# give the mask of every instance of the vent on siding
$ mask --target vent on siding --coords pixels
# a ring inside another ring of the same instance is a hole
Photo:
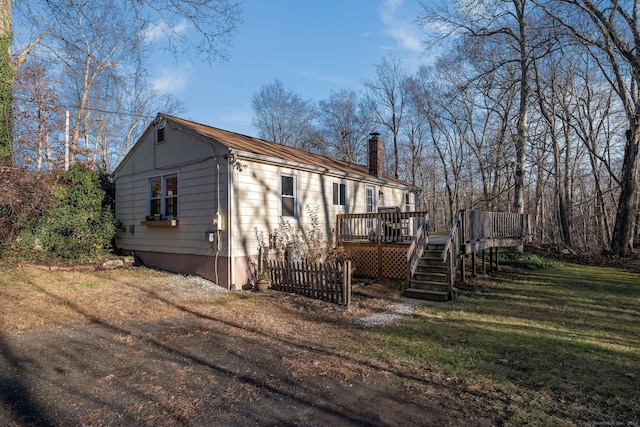
[[[164,126],[156,129],[157,135],[157,141],[158,143],[163,142],[165,141],[164,132]]]

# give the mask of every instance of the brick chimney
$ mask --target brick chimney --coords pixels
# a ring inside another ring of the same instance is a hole
[[[370,134],[370,137],[368,143],[368,158],[369,174],[377,177],[381,177],[383,173],[383,165],[382,161],[383,143],[382,139],[378,136],[381,134],[374,132]]]

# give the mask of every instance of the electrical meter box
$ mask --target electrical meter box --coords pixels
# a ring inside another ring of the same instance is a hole
[[[222,231],[222,228],[221,217],[218,213],[212,220],[212,225],[213,231]]]

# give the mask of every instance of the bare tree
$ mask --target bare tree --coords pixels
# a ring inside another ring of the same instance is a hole
[[[410,167],[404,169],[404,173],[400,175],[405,180],[416,186],[422,187],[426,184],[424,175],[420,172],[426,167],[425,153],[428,136],[428,130],[426,122],[420,113],[419,107],[412,96],[409,96],[407,102],[407,108],[402,125],[402,134],[407,142],[407,150],[403,150],[403,155],[400,156],[400,162]],[[415,83],[414,79],[406,79],[405,84],[407,93],[411,94],[414,89]]]
[[[546,125],[547,130],[546,135],[550,141],[551,151],[553,155],[553,175],[555,183],[555,200],[558,206],[557,213],[559,221],[560,234],[563,244],[569,247],[573,246],[571,232],[573,202],[571,189],[572,179],[569,168],[572,149],[570,131],[570,124],[566,114],[573,104],[573,93],[570,87],[572,77],[569,72],[563,74],[558,65],[562,60],[570,62],[571,58],[564,57],[562,53],[554,56],[550,51],[543,71],[538,61],[533,62],[535,88],[536,98],[540,114]]]
[[[330,94],[329,99],[319,101],[318,108],[318,135],[326,149],[326,154],[334,158],[357,164],[364,162],[366,154],[367,135],[370,131],[368,121],[359,105],[360,101],[355,91],[342,90]]]
[[[441,167],[439,180],[444,181],[443,185],[447,196],[446,223],[449,227],[452,224],[456,210],[461,208],[460,201],[461,178],[465,161],[464,146],[459,129],[453,129],[457,124],[458,115],[457,106],[453,101],[455,92],[440,79],[438,74],[434,68],[422,67],[411,85],[413,100],[419,112],[428,125],[427,127],[430,146],[434,149]]]
[[[91,101],[99,90],[99,86],[106,87],[116,86],[119,79],[117,65],[126,63],[134,59],[141,45],[141,35],[144,28],[130,25],[125,20],[133,11],[129,8],[118,7],[96,2],[88,2],[72,8],[65,4],[49,4],[51,15],[57,19],[55,37],[57,43],[52,44],[52,52],[64,65],[64,75],[67,81],[66,99],[68,104],[77,105],[71,137],[70,163],[74,163],[75,156],[79,154],[86,160],[91,160],[91,150],[88,143],[89,129],[91,125],[91,112],[94,107]],[[85,147],[80,147],[80,139],[84,139]]]
[[[39,172],[46,169],[51,170],[60,166],[62,158],[58,149],[51,141],[60,130],[62,111],[58,103],[58,99],[53,78],[46,64],[36,60],[19,69],[14,87],[15,91],[15,118],[14,155],[15,163],[20,166],[32,166],[35,162],[35,169]]]
[[[519,94],[515,139],[515,182],[513,211],[524,213],[525,201],[526,152],[528,136],[528,117],[531,92],[529,79],[535,39],[532,35],[537,28],[529,28],[534,23],[539,23],[535,3],[525,0],[479,0],[446,2],[440,10],[436,10],[429,4],[423,4],[425,12],[423,18],[424,23],[435,19],[452,35],[463,37],[468,51],[477,56],[476,65],[485,59],[483,74],[497,72],[506,67],[517,70],[514,83],[518,84]],[[490,50],[492,55],[485,55]]]
[[[296,148],[306,149],[310,147],[310,137],[312,130],[312,123],[314,116],[314,110],[310,102],[302,100],[294,91],[285,89],[280,80],[276,79],[271,82],[263,84],[260,90],[252,96],[253,124],[259,131],[260,137],[267,140]]]
[[[120,0],[120,2],[129,3],[135,8],[134,16],[148,28],[152,26],[169,36],[170,44],[170,50],[177,53],[186,53],[194,51],[209,63],[219,60],[227,60],[229,56],[228,48],[233,34],[237,31],[239,25],[242,21],[240,2],[233,0]],[[186,33],[179,30],[184,26],[185,20],[191,31]],[[188,37],[194,33],[200,37]]]
[[[407,78],[407,72],[402,67],[398,59],[385,57],[376,67],[376,78],[362,82],[368,91],[367,96],[367,100],[370,110],[373,114],[375,124],[383,126],[391,135],[392,140],[394,164],[393,169],[393,174],[397,179],[399,176],[399,148],[400,144],[399,139],[401,130],[402,120],[405,110],[408,96],[405,90],[405,82]]]
[[[472,167],[470,180],[473,184],[479,177],[482,192],[480,196],[475,196],[475,192],[470,192],[471,199],[467,201],[467,206],[489,210],[508,209],[507,200],[508,186],[504,185],[503,175],[505,168],[505,158],[509,158],[509,148],[512,137],[510,130],[518,93],[512,82],[513,76],[505,77],[496,73],[488,74],[469,82],[464,74],[468,68],[453,65],[448,69],[457,70],[456,75],[448,75],[452,85],[457,83],[456,95],[452,102],[457,104],[457,120],[452,124],[452,129],[460,133],[460,137],[469,149],[468,165]]]
[[[0,103],[5,113],[5,120],[0,123],[0,162],[10,161],[12,148],[11,133],[11,91],[16,70],[26,61],[27,55],[43,44],[53,48],[69,66],[73,63],[72,56],[76,58],[74,70],[81,70],[77,77],[83,81],[76,93],[76,102],[79,106],[74,127],[74,144],[93,124],[84,122],[88,116],[86,112],[88,95],[98,76],[129,64],[118,62],[124,58],[120,55],[126,48],[140,56],[151,47],[148,43],[130,44],[134,39],[148,41],[151,34],[161,32],[169,38],[168,49],[177,56],[187,53],[195,52],[207,62],[227,59],[229,42],[242,19],[239,3],[233,0],[129,0],[78,2],[67,0],[52,2],[48,0],[20,0],[15,2],[0,0],[0,36],[8,45],[0,51],[10,54],[12,23],[17,20],[27,38],[18,44],[21,48],[14,56],[0,57],[4,86],[0,88]],[[111,33],[112,41],[99,47],[95,44],[98,38],[106,39],[105,31]],[[80,61],[82,53],[87,56],[85,61]]]
[[[637,0],[623,2],[611,0],[599,2],[588,0],[556,0],[542,3],[544,10],[569,32],[575,39],[595,61],[606,80],[618,97],[624,109],[628,124],[619,181],[620,185],[620,193],[617,206],[615,223],[611,240],[611,250],[621,256],[627,255],[633,248],[633,226],[638,207],[637,189],[638,183],[638,154],[640,138],[640,64],[640,31]]]
[[[87,135],[94,141],[92,156],[96,163],[104,170],[111,171],[128,152],[135,141],[134,139],[143,132],[149,121],[154,118],[158,111],[176,115],[185,110],[183,104],[171,94],[159,93],[151,87],[144,68],[142,58],[138,58],[125,69],[118,69],[118,80],[114,82],[109,79],[103,84],[99,84],[90,103],[95,106],[91,114],[92,118]]]
[[[610,195],[615,181],[615,186],[619,185],[616,175],[611,173],[610,158],[611,148],[618,136],[624,134],[619,127],[624,121],[615,107],[614,102],[614,93],[605,89],[597,81],[594,85],[590,79],[591,71],[587,68],[584,72],[582,92],[576,108],[572,111],[573,115],[572,125],[576,135],[588,150],[588,156],[593,178],[593,184],[596,196],[594,201],[595,233],[595,244],[604,249],[609,249],[612,237],[611,220],[609,212],[612,205],[605,196],[608,192]]]

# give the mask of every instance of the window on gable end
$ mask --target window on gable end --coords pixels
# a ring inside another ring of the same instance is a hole
[[[148,179],[149,200],[148,211],[149,216],[158,217],[164,219],[176,219],[178,216],[178,178],[177,174],[171,174],[167,175],[157,176]]]
[[[163,126],[156,129],[156,137],[157,135],[156,142],[159,143],[164,142],[165,140],[164,130],[164,126]]]

